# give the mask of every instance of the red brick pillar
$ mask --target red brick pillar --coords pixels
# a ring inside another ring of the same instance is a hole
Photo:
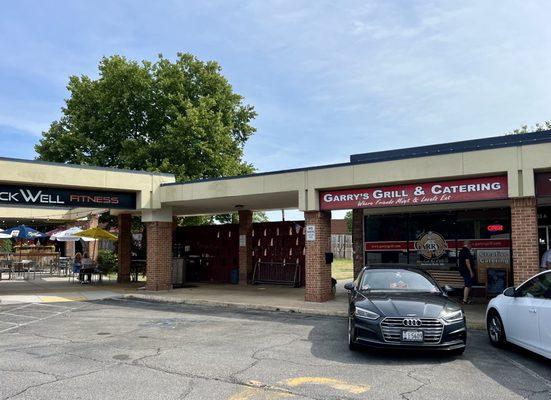
[[[537,219],[537,206],[535,197],[527,197],[525,198],[514,198],[511,202],[511,228],[513,267],[514,285],[518,285],[539,272],[539,253],[538,242]]]
[[[68,242],[64,242],[65,244],[65,253],[66,257],[74,257],[75,255],[75,242],[69,241]]]
[[[331,251],[331,212],[317,211],[309,211],[304,213],[305,217],[306,232],[305,253],[306,251],[305,272],[305,300],[315,302],[323,302],[331,299],[333,296],[331,288],[331,265],[325,263],[325,253]]]
[[[239,283],[242,285],[247,285],[251,280],[253,272],[252,251],[252,227],[253,213],[249,210],[238,210],[239,218]]]
[[[131,234],[132,218],[130,214],[120,214],[118,217],[118,226],[119,230],[118,243],[118,270],[117,283],[125,283],[130,282],[131,254],[132,232]]]
[[[173,223],[171,220],[170,222],[146,222],[147,236],[147,275],[146,290],[156,291],[161,290],[168,290],[172,289],[172,245]]]
[[[364,241],[364,215],[362,209],[353,209],[352,212],[352,236],[353,258],[353,268],[354,278],[356,278],[361,270],[365,265],[364,254],[365,256]]]
[[[99,243],[96,239],[95,241],[85,242],[86,244],[87,242],[87,251],[89,255],[89,257],[93,260],[97,260],[98,253],[99,249]],[[99,215],[92,215],[89,220],[85,229],[89,229],[98,227],[99,223]]]

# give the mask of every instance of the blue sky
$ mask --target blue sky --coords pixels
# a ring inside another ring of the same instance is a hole
[[[260,113],[254,124],[259,130],[246,146],[246,159],[263,171],[347,161],[349,154],[496,135],[521,126],[551,119],[551,25],[548,21],[551,5],[549,1],[465,1],[461,2],[415,1],[175,1],[48,1],[21,1],[4,3],[0,19],[0,156],[31,158],[35,156],[33,146],[50,122],[58,118],[67,93],[65,87],[69,74],[96,75],[98,60],[105,55],[120,54],[135,59],[154,59],[159,52],[170,58],[178,51],[190,52],[205,60],[217,60],[234,88]]]

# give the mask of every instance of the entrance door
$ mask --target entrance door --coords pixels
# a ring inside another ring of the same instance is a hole
[[[543,255],[544,252],[550,249],[551,245],[550,243],[551,235],[551,225],[546,225],[548,226],[539,226],[538,229],[538,239],[539,245],[540,255]]]

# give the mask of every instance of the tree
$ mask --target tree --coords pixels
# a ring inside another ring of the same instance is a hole
[[[537,123],[532,127],[528,127],[528,125],[523,125],[519,128],[507,134],[522,134],[534,132],[539,132],[544,131],[551,130],[551,120],[549,121],[545,121],[542,123]]]
[[[346,222],[347,228],[347,232],[350,233],[352,232],[352,210],[348,210],[346,213],[344,218]]]
[[[173,173],[179,181],[252,173],[253,167],[242,160],[244,144],[256,130],[250,124],[256,115],[253,107],[243,103],[243,97],[235,93],[215,61],[204,62],[189,54],[179,53],[174,63],[160,55],[156,62],[143,61],[139,63],[120,56],[104,57],[99,64],[99,76],[96,80],[86,76],[71,76],[67,87],[69,94],[59,120],[53,122],[35,148],[41,160]]]

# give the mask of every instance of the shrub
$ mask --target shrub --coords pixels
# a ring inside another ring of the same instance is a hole
[[[13,246],[11,240],[7,239],[5,240],[0,240],[0,253],[9,253],[13,252]]]
[[[112,251],[108,250],[99,250],[97,260],[98,266],[104,274],[109,274],[117,272],[118,268],[118,258],[116,254]]]

